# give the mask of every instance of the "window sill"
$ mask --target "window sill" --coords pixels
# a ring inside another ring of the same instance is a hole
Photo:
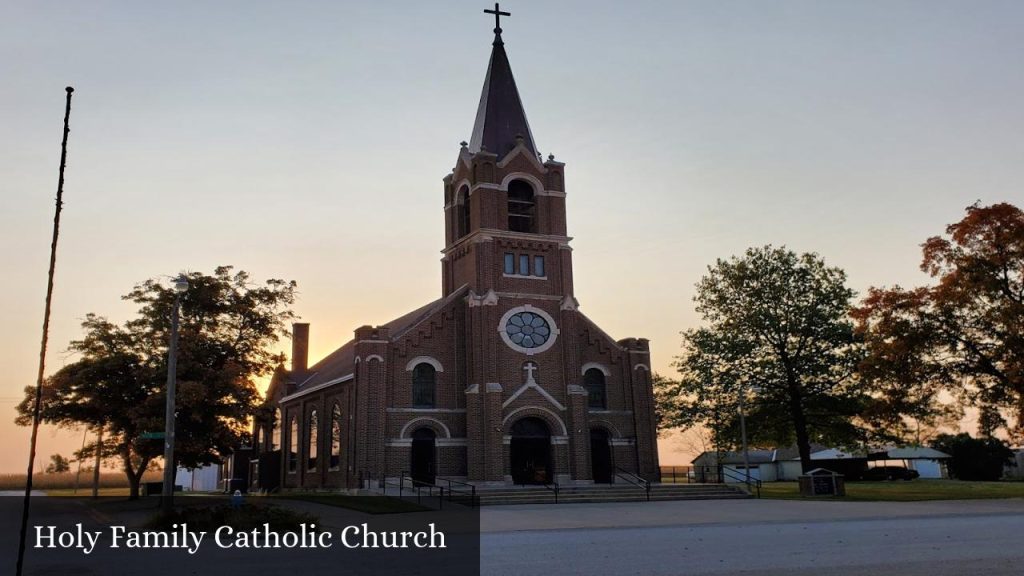
[[[503,273],[503,277],[508,278],[524,279],[537,280],[546,280],[549,278],[546,276],[539,276],[527,275],[511,274]]]

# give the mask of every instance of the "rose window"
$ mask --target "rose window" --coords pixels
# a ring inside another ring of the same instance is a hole
[[[547,342],[551,335],[551,329],[546,320],[538,314],[530,312],[519,312],[508,318],[505,327],[505,331],[511,342],[523,348],[530,349],[538,347]]]

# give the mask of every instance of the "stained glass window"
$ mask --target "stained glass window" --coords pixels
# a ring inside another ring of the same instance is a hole
[[[530,349],[538,347],[547,342],[551,335],[551,329],[546,320],[539,315],[531,312],[520,312],[510,317],[505,326],[506,334],[513,343],[524,348]]]

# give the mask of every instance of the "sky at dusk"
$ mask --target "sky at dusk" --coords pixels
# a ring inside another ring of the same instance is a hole
[[[0,21],[0,274],[4,281],[0,332],[0,473],[25,470],[29,430],[13,425],[15,405],[35,379],[66,84],[75,88],[47,372],[76,359],[65,351],[89,311],[123,322],[134,310],[119,297],[145,279],[230,264],[254,275],[298,281],[296,311],[311,327],[312,362],[349,340],[355,326],[384,323],[441,296],[440,255],[444,240],[442,179],[455,163],[460,141],[469,139],[492,40],[487,2],[3,2]],[[694,285],[714,259],[768,243],[817,253],[848,272],[850,286],[863,294],[870,285],[920,285],[920,243],[962,217],[965,205],[1024,201],[1024,2],[797,1],[507,1],[503,36],[537,146],[566,164],[568,222],[580,309],[615,338],[650,337],[655,371],[667,374],[680,345],[679,332],[700,324],[693,307]],[[39,459],[77,449],[82,434],[41,429]],[[687,459],[663,445],[663,464],[683,464]]]

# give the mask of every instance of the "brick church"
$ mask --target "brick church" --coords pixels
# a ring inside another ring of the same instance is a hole
[[[250,482],[255,489],[346,489],[407,475],[426,483],[441,477],[482,485],[608,483],[620,470],[658,481],[658,459],[648,340],[640,338],[613,339],[582,312],[574,293],[571,239],[567,234],[565,164],[539,154],[512,73],[499,27],[497,27],[470,142],[463,142],[451,171],[443,180],[445,241],[440,298],[385,324],[355,328],[353,339],[313,365],[307,364],[309,324],[295,324],[290,371],[281,366],[273,376],[262,415],[255,423]]]

